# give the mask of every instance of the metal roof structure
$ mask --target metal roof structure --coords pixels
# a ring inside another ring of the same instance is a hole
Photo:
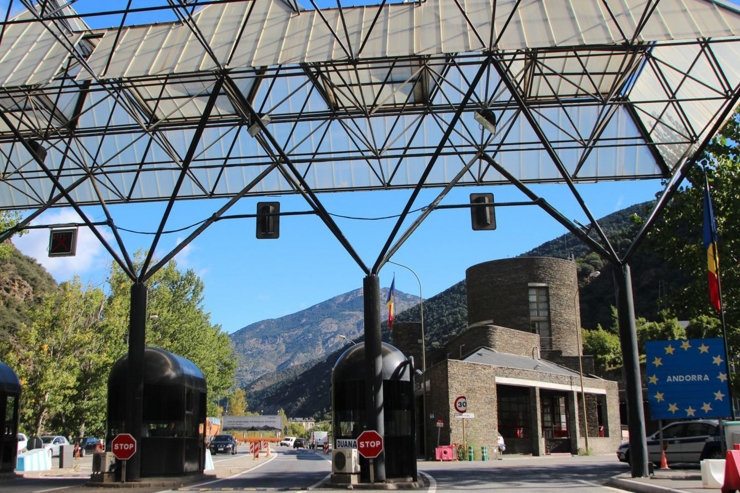
[[[709,0],[618,1],[598,0],[440,0],[326,8],[304,8],[293,0],[163,0],[117,9],[98,5],[81,15],[57,0],[15,0],[27,8],[12,18],[9,12],[0,24],[0,210],[34,210],[26,223],[50,207],[75,207],[86,225],[96,228],[81,207],[141,202],[215,198],[228,199],[218,218],[241,198],[300,193],[366,272],[377,272],[403,239],[392,245],[421,188],[440,188],[440,195],[406,231],[408,236],[452,187],[513,184],[572,230],[578,229],[527,189],[529,183],[563,183],[581,205],[595,231],[581,238],[604,257],[620,262],[575,185],[610,180],[665,179],[671,188],[732,112],[740,94],[740,12],[731,4]],[[324,209],[318,195],[325,192],[413,189],[406,207],[373,268],[365,267]],[[105,244],[118,263],[136,279],[121,239],[116,247]],[[117,18],[117,26],[92,30],[85,19]],[[131,25],[132,20],[166,15],[171,21]],[[105,226],[116,229],[110,216]]]

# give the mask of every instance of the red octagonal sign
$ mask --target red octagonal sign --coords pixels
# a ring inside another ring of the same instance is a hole
[[[127,433],[120,433],[111,441],[111,450],[115,457],[120,460],[128,460],[135,454],[137,447],[136,441],[132,435]]]
[[[359,454],[366,458],[371,459],[379,456],[383,449],[383,439],[375,430],[366,430],[360,434],[357,440],[357,445]]]

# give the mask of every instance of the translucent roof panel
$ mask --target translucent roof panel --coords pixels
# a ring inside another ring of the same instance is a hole
[[[316,192],[509,183],[509,177],[529,183],[665,178],[699,150],[732,112],[740,96],[740,16],[734,6],[710,0],[664,0],[659,3],[555,0],[489,0],[441,1],[310,9],[282,0],[208,2],[193,1],[185,8],[176,2],[156,4],[170,13],[166,22],[125,26],[122,13],[118,27],[91,30],[68,6],[69,22],[35,18],[29,12],[1,25],[3,36],[0,42],[0,150],[3,172],[0,182],[0,208],[34,208],[53,200],[55,187],[69,187],[70,196],[84,204],[169,200],[180,182],[177,199],[298,193],[301,186]],[[31,156],[19,138],[40,142],[47,151],[44,170]],[[132,18],[146,19],[142,12],[131,12]]]

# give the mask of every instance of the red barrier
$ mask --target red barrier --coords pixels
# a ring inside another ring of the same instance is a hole
[[[734,450],[727,450],[726,455],[725,470],[724,483],[721,489],[721,493],[733,493],[736,491],[740,490],[740,445],[734,445]]]
[[[435,449],[435,457],[437,461],[451,461],[456,460],[456,454],[455,447],[451,445],[446,446],[440,446]]]

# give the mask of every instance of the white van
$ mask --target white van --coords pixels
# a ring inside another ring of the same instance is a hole
[[[309,441],[309,449],[323,448],[324,444],[329,442],[328,431],[312,431]]]
[[[290,448],[292,448],[296,439],[296,437],[290,437],[290,436],[282,439],[282,441],[278,444],[281,446],[286,446]]]

